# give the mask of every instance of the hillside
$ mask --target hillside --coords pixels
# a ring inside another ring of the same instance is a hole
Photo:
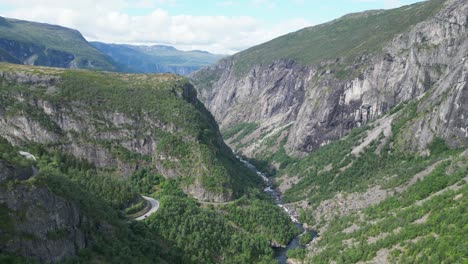
[[[28,160],[18,154],[19,148],[12,146],[1,137],[0,142],[0,236],[0,263],[57,263],[66,259],[70,263],[102,261],[109,262],[121,261],[126,262],[136,261],[141,263],[156,262],[176,262],[180,260],[169,252],[157,234],[151,233],[142,234],[137,230],[142,228],[138,223],[128,225],[117,209],[109,203],[110,199],[104,197],[103,193],[91,192],[71,177],[80,177],[83,167],[75,166],[80,162],[61,164],[57,168],[57,160],[43,151],[41,156],[37,156],[38,161]],[[97,175],[92,184],[102,183]],[[119,183],[115,182],[110,188],[120,188]],[[37,175],[31,170],[32,166],[39,170]],[[121,195],[115,192],[114,197]]]
[[[241,166],[223,142],[212,117],[198,101],[193,87],[183,78],[168,74],[164,75],[136,75],[28,67],[2,64],[0,70],[4,82],[2,86],[2,117],[0,121],[1,135],[16,145],[31,143],[44,144],[119,174],[125,178],[140,168],[146,168],[159,173],[167,178],[181,178],[181,184],[186,191],[202,201],[228,201],[241,195],[245,186],[255,186],[255,180],[251,178],[249,172]]]
[[[302,259],[306,263],[328,263],[333,260],[339,263],[437,263],[441,262],[454,263],[463,263],[468,253],[463,245],[467,245],[466,236],[466,204],[468,192],[468,150],[463,147],[450,149],[441,138],[435,138],[430,142],[426,155],[405,152],[404,139],[411,126],[424,116],[424,99],[414,101],[405,105],[382,118],[372,122],[361,128],[353,130],[351,134],[318,150],[301,160],[294,161],[277,173],[277,185],[284,193],[283,197],[288,206],[297,212],[299,219],[310,227],[319,231],[320,237],[303,249],[288,253],[290,257]],[[430,99],[437,102],[435,98]]]
[[[103,54],[91,46],[78,31],[64,27],[20,20],[0,17],[0,61],[23,64],[45,66],[68,68],[79,68],[103,70],[117,70],[111,58]]]
[[[215,63],[224,56],[201,51],[182,51],[170,46],[154,45],[156,46],[141,46],[118,44],[109,44],[98,42],[91,42],[91,45],[114,60],[119,66],[120,71],[135,73],[165,73],[169,72],[181,75],[186,75],[203,67],[211,65]]]

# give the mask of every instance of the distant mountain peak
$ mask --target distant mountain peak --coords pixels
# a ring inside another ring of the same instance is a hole
[[[209,52],[208,51],[198,50],[197,50],[192,50],[189,52],[193,52],[207,54],[213,54]]]
[[[154,48],[164,50],[172,50],[174,51],[179,50],[175,48],[175,47],[167,45],[160,45],[144,46],[144,45],[140,47],[143,47]]]
[[[168,45],[154,45],[150,46],[146,45],[114,44],[109,44],[98,42],[90,42],[95,48],[109,56],[118,63],[121,71],[137,73],[154,73],[169,72],[181,75],[186,75],[203,67],[212,65],[225,56],[214,54],[200,50],[184,51]]]

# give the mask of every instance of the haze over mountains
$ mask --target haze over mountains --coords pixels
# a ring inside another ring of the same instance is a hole
[[[468,0],[431,0],[394,9],[369,11],[347,15],[327,23],[293,32],[215,62],[220,56],[198,51],[182,52],[167,46],[135,46],[87,42],[79,32],[62,27],[4,18],[0,22],[0,137],[0,263],[221,263],[466,263],[468,254],[468,117]],[[184,74],[208,64],[185,77],[173,74],[147,74],[156,69]]]
[[[96,42],[89,43],[78,31],[64,27],[20,20],[0,17],[0,60],[6,62],[40,66],[46,66],[66,68],[77,68],[136,73],[175,73],[181,75],[185,75],[206,66],[213,64],[219,60],[224,55],[217,55],[202,51],[181,51],[169,46],[138,46],[100,43]]]
[[[135,73],[150,73],[169,72],[181,75],[186,75],[203,67],[211,65],[226,56],[213,54],[208,52],[195,50],[191,51],[182,51],[170,46],[159,45],[151,46],[142,46],[115,44],[109,44],[98,42],[89,43],[98,50],[112,58],[117,64],[121,71]]]

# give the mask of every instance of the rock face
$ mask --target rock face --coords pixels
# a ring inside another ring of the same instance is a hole
[[[404,139],[412,150],[422,151],[435,136],[444,138],[451,147],[468,147],[467,127],[468,123],[467,82],[468,52],[468,2],[461,0],[448,0],[437,14],[397,35],[378,52],[362,54],[352,58],[341,57],[334,60],[326,60],[306,66],[293,60],[279,60],[267,65],[255,65],[242,75],[234,70],[240,54],[223,60],[218,64],[195,73],[191,76],[202,100],[215,117],[224,130],[240,123],[257,122],[262,132],[292,123],[285,146],[287,153],[297,156],[302,156],[331,141],[346,135],[352,128],[360,126],[388,111],[397,104],[426,95],[421,100],[419,111],[426,113],[412,129],[412,134]],[[255,156],[255,148],[249,148],[244,145],[239,149],[247,155]]]
[[[0,208],[2,215],[2,221],[0,231],[0,252],[14,253],[19,255],[36,259],[42,263],[55,263],[67,257],[76,255],[77,251],[86,247],[90,241],[89,235],[85,230],[93,224],[81,211],[77,204],[53,193],[45,186],[29,186],[26,184],[14,184],[13,187],[0,187]],[[9,174],[8,177],[12,180],[16,178],[14,168],[7,171],[2,170],[2,175]],[[0,160],[0,166],[4,165],[4,161]]]
[[[75,204],[53,194],[46,187],[34,188],[31,189],[24,186],[18,186],[11,190],[1,190],[0,197],[0,204],[5,204],[8,209],[10,220],[14,228],[13,233],[22,235],[16,236],[12,236],[6,243],[2,243],[0,251],[12,253],[19,252],[21,256],[31,257],[44,263],[57,262],[67,257],[76,255],[77,251],[86,247],[87,243],[86,233],[81,229],[88,224],[86,218]]]

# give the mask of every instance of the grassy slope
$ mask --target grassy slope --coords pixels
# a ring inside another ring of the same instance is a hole
[[[433,0],[421,3],[385,11],[371,11],[348,15],[325,24],[307,28],[288,34],[254,47],[235,55],[235,68],[237,72],[246,72],[255,64],[267,64],[279,59],[291,59],[303,64],[311,64],[326,60],[334,59],[342,57],[352,57],[364,53],[377,52],[389,41],[398,34],[407,30],[412,26],[435,14],[441,7],[446,0]]]
[[[0,23],[0,38],[13,40],[27,44],[29,43],[43,46],[47,48],[68,52],[75,55],[77,60],[83,60],[92,61],[96,66],[96,68],[106,70],[114,70],[115,68],[111,59],[107,57],[91,46],[78,31],[64,27],[40,23],[19,20],[6,18],[1,18],[3,23]]]

